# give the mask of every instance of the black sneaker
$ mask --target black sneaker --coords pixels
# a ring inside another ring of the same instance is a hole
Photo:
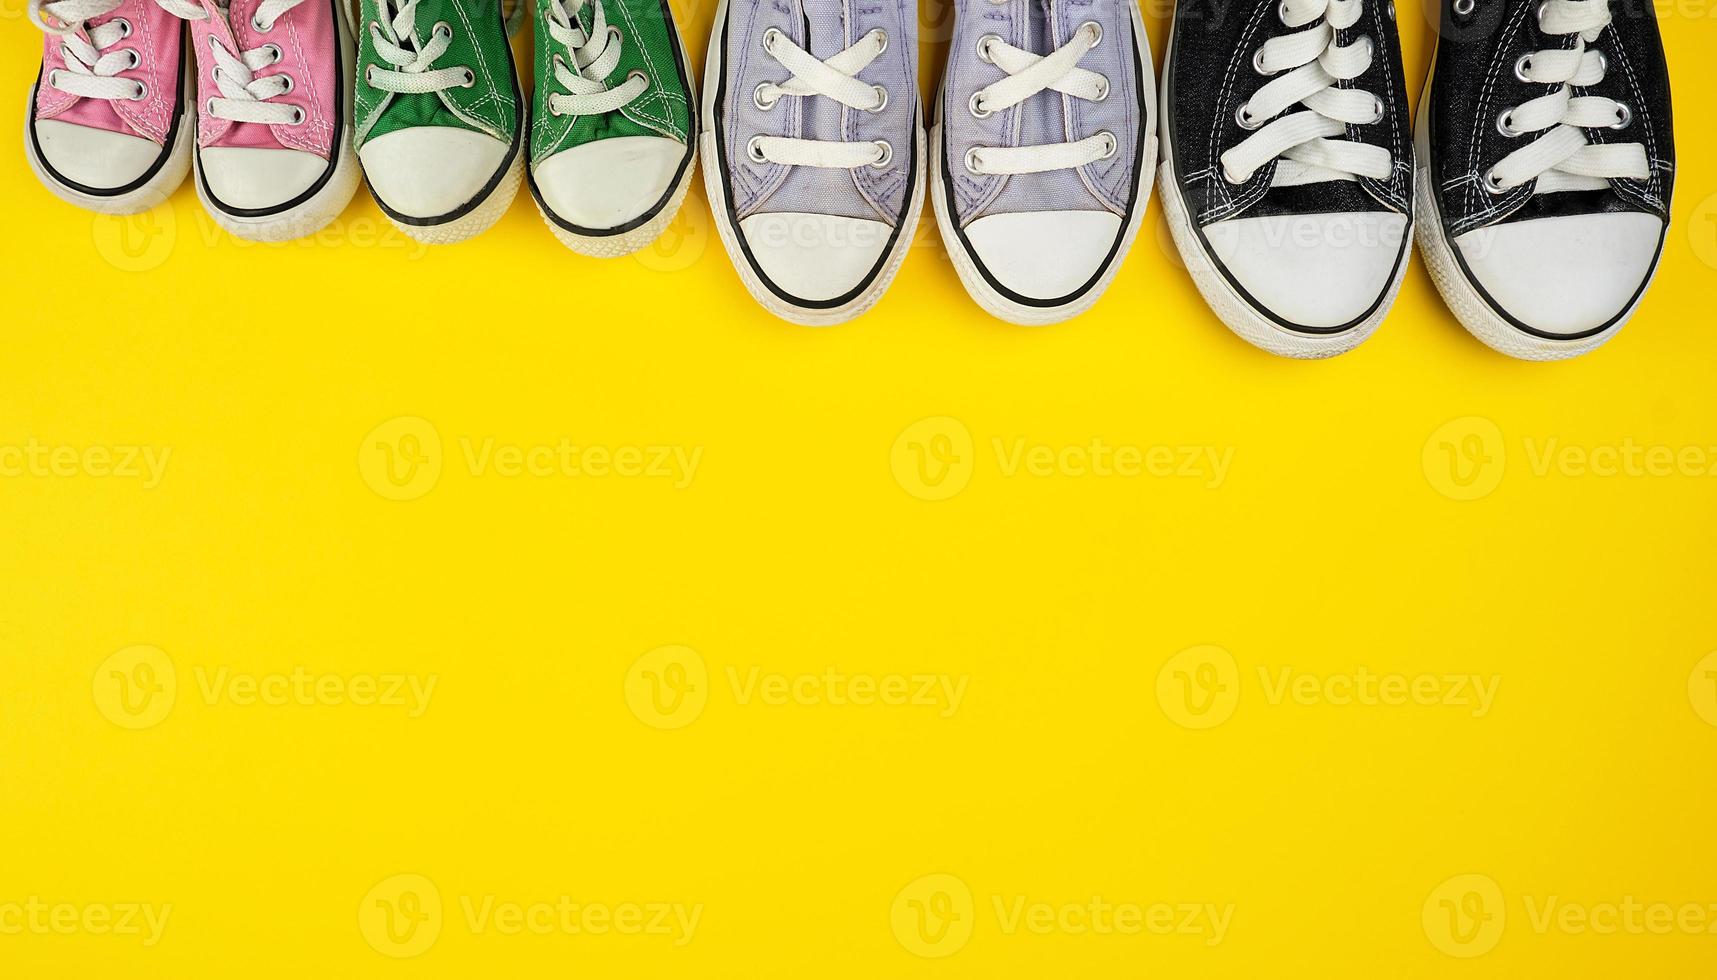
[[[1592,350],[1615,334],[1636,308],[1656,268],[1666,233],[1675,168],[1668,73],[1651,3],[1638,0],[1454,0],[1442,12],[1439,46],[1418,119],[1420,242],[1430,272],[1449,306],[1472,334],[1505,355],[1536,360],[1567,358]]]
[[[1218,316],[1241,337],[1271,352],[1301,358],[1331,357],[1359,344],[1381,323],[1397,293],[1408,262],[1412,209],[1412,151],[1395,10],[1391,0],[1178,0],[1161,89],[1164,157],[1159,181],[1176,244],[1199,289]]]

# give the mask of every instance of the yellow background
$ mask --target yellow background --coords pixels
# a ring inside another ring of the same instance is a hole
[[[1716,88],[1717,3],[1659,3],[1680,115],[1675,221],[1657,283],[1629,328],[1591,357],[1531,365],[1493,354],[1460,330],[1416,265],[1386,326],[1354,354],[1298,364],[1248,348],[1211,316],[1180,267],[1155,205],[1124,269],[1095,311],[1062,326],[1024,330],[989,319],[964,294],[927,214],[904,272],[875,312],[834,330],[778,323],[744,293],[710,224],[701,178],[667,239],[636,258],[594,261],[559,248],[524,197],[479,241],[426,251],[392,230],[362,191],[335,226],[308,242],[250,246],[213,229],[187,184],[165,209],[131,221],[84,215],[36,185],[19,150],[0,155],[6,217],[0,447],[75,447],[73,459],[0,479],[0,975],[11,977],[807,977],[1712,976],[1717,937],[1684,924],[1717,916],[1716,665],[1717,389],[1710,294],[1717,283],[1717,136],[1701,108]],[[620,915],[632,903],[700,910],[688,943],[655,932],[512,934],[466,910],[561,899]],[[520,474],[473,466],[485,447],[557,445],[701,454],[687,476]],[[157,942],[73,926],[2,931],[32,897],[84,913],[137,902],[172,908]],[[1077,451],[1094,443],[1232,453],[1220,478],[1090,473]],[[1231,912],[1223,936],[1079,928],[1092,899],[1136,909],[1203,903]],[[1545,908],[1603,911],[1630,898],[1684,915],[1668,934],[1579,932]],[[885,686],[924,674],[964,691],[954,704],[851,704],[827,669]],[[8,0],[2,41],[16,108],[21,110],[41,37]],[[1430,704],[1339,703],[1359,675],[1429,684]],[[424,709],[336,700],[388,675],[436,685]],[[293,674],[328,685],[277,705],[246,702],[226,681]],[[159,480],[111,475],[88,447],[170,452]],[[1414,96],[1433,42],[1419,5],[1404,5],[1400,22]],[[946,7],[923,9],[925,89],[946,57]],[[1673,454],[1672,471],[1611,472],[1606,461],[1629,446]],[[810,674],[797,702],[769,703],[746,679]],[[700,65],[714,3],[677,7]],[[1495,694],[1483,712],[1442,676],[1477,675]],[[1160,61],[1167,7],[1146,16]],[[1048,924],[1010,915],[1043,902]]]

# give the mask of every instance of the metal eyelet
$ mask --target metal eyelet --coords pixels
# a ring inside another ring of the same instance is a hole
[[[1633,114],[1631,108],[1625,103],[1617,101],[1617,122],[1608,127],[1613,130],[1620,130],[1625,129],[1630,126],[1633,120]]]
[[[1476,0],[1453,0],[1452,9],[1455,14],[1461,17],[1466,17],[1471,15],[1476,8]]]
[[[138,80],[135,84],[135,93],[130,97],[130,101],[142,101],[146,99],[148,94],[148,87],[142,82]]]
[[[124,70],[129,70],[137,68],[141,62],[140,54],[134,49],[124,49],[129,58],[129,62]]]
[[[873,36],[877,37],[879,46],[878,51],[879,55],[887,50],[889,45],[889,40],[887,32],[879,28],[870,32]]]
[[[276,96],[288,94],[293,91],[295,87],[295,81],[290,74],[281,73],[276,76],[284,80],[286,87],[279,92]]]
[[[624,36],[621,30],[617,27],[610,25],[607,30],[607,34],[611,43],[622,43],[624,40]]]
[[[283,51],[279,46],[271,42],[263,46],[264,50],[270,53],[270,65],[279,63],[283,58]]]
[[[878,96],[879,102],[874,108],[864,110],[871,114],[879,114],[888,106],[888,92],[881,84],[874,86],[874,90]]]
[[[439,34],[451,38],[453,32],[450,23],[443,21],[439,21],[432,27],[432,34]]]
[[[1095,97],[1092,101],[1097,102],[1104,102],[1108,97],[1111,90],[1111,85],[1107,77],[1099,75],[1099,82],[1100,87]]]
[[[748,157],[755,163],[764,163],[768,162],[767,158],[764,154],[761,143],[762,135],[753,136],[748,142],[746,148]]]
[[[978,148],[975,147],[968,150],[964,158],[964,163],[967,171],[975,175],[982,175],[978,168],[980,161],[978,157]]]
[[[1386,110],[1386,106],[1381,98],[1374,96],[1374,115],[1369,124],[1375,124],[1381,122],[1384,118]]]
[[[1255,73],[1262,76],[1268,76],[1273,73],[1265,69],[1262,59],[1264,52],[1261,46],[1254,53],[1252,60],[1252,67]]]
[[[1106,148],[1098,159],[1107,159],[1113,157],[1118,148],[1118,141],[1112,132],[1106,130],[1098,133],[1097,135],[1104,138],[1106,142]]]
[[[994,112],[981,106],[981,92],[975,92],[969,100],[969,109],[972,116],[978,119],[984,119],[990,117]]]
[[[774,46],[783,35],[779,29],[771,27],[766,29],[762,37],[762,45],[764,50],[768,53],[773,54]]]
[[[273,24],[263,25],[258,18],[253,17],[250,26],[255,30],[262,33],[267,33],[272,29]]]
[[[754,106],[761,111],[770,111],[779,101],[779,96],[777,99],[765,101],[763,93],[767,87],[772,84],[768,82],[761,82],[754,90],[753,98]]]
[[[645,89],[640,91],[647,91],[650,80],[648,74],[644,71],[635,69],[635,70],[628,72],[627,81],[631,80],[635,77],[643,80],[645,84]]]
[[[1534,18],[1539,30],[1543,32],[1542,21],[1550,0],[1540,0],[1535,10]]]
[[[468,68],[463,69],[464,79],[461,87],[468,88],[474,87],[476,83],[476,77],[473,71]]]
[[[119,24],[121,30],[120,39],[124,39],[130,37],[133,32],[133,28],[130,21],[124,18],[115,18],[113,22]]]
[[[215,100],[211,98],[204,103],[203,109],[205,113],[212,116],[215,112],[214,105]]]
[[[363,77],[366,84],[375,87],[374,77],[375,65],[370,65],[365,68]]]
[[[300,107],[294,106],[294,117],[289,125],[296,126],[303,124],[306,118],[306,112]]]
[[[1483,177],[1481,182],[1487,192],[1493,195],[1500,195],[1508,192],[1509,188],[1502,187],[1493,170],[1492,172],[1487,170]]]
[[[1237,106],[1234,118],[1237,124],[1242,128],[1248,130],[1256,130],[1264,124],[1262,120],[1252,120],[1246,109],[1246,103],[1242,103]]]
[[[1376,50],[1376,44],[1372,37],[1368,35],[1362,35],[1351,43],[1356,44],[1363,43],[1366,48],[1368,58],[1375,54]]]
[[[48,72],[47,80],[50,87],[58,88],[58,79],[61,71],[57,69],[53,69]]]
[[[1397,15],[1393,0],[1390,0],[1384,4],[1384,9],[1387,17],[1390,22],[1395,22]]]
[[[874,142],[881,152],[881,158],[871,163],[871,166],[879,169],[887,167],[892,160],[893,152],[891,144],[886,141],[879,140]]]
[[[1276,11],[1278,19],[1284,26],[1288,25],[1288,9],[1285,0],[1279,4]]]
[[[1002,38],[997,34],[986,34],[978,39],[976,47],[976,53],[979,60],[988,64],[994,64],[990,51],[990,46],[995,43],[1002,43]]]
[[[1101,24],[1095,21],[1086,21],[1079,25],[1077,31],[1082,32],[1089,28],[1096,35],[1091,42],[1091,47],[1094,48],[1101,42],[1104,33]]]
[[[1513,72],[1518,81],[1531,84],[1532,80],[1529,76],[1532,58],[1530,54],[1522,54],[1514,63]]]
[[[1511,139],[1520,137],[1524,133],[1514,128],[1512,124],[1512,108],[1501,111],[1496,118],[1496,129],[1503,136]]]
[[[1596,52],[1601,73],[1607,74],[1609,63],[1607,56],[1601,51]]]

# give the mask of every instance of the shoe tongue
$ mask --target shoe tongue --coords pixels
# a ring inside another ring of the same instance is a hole
[[[1306,214],[1364,212],[1383,210],[1382,206],[1357,181],[1337,179],[1290,186],[1274,186],[1268,189],[1261,199],[1245,211],[1246,216],[1261,216],[1275,214]]]

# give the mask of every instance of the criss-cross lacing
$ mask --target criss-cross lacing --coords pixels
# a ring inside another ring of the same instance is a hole
[[[851,109],[872,113],[880,113],[889,101],[885,87],[867,83],[855,77],[888,48],[888,35],[880,29],[868,32],[856,42],[826,60],[818,60],[777,29],[769,28],[762,37],[764,51],[792,74],[785,82],[762,82],[753,93],[754,104],[763,111],[771,110],[783,97],[827,97]],[[892,160],[893,148],[887,141],[843,142],[759,135],[747,142],[747,154],[754,162],[833,169],[854,169],[864,166],[884,167]]]
[[[1231,183],[1246,183],[1258,169],[1280,158],[1272,179],[1272,187],[1360,177],[1386,180],[1392,175],[1393,157],[1388,149],[1346,138],[1349,126],[1373,125],[1384,119],[1385,103],[1375,94],[1342,84],[1365,74],[1375,54],[1375,43],[1366,35],[1338,45],[1339,34],[1359,22],[1363,0],[1281,0],[1276,15],[1284,26],[1295,29],[1312,25],[1310,29],[1270,38],[1253,53],[1252,68],[1259,74],[1273,77],[1236,110],[1236,120],[1243,129],[1256,131],[1221,155],[1223,175]],[[1295,105],[1302,105],[1304,110],[1280,115]]]
[[[52,70],[44,81],[51,87],[74,96],[106,100],[141,100],[148,94],[142,82],[114,76],[139,64],[139,52],[133,48],[113,48],[119,41],[131,35],[132,25],[122,18],[115,18],[97,27],[84,29],[87,22],[107,15],[119,6],[120,0],[61,0],[45,3],[40,0],[28,0],[27,11],[30,21],[46,33],[59,37],[64,67]]]
[[[445,21],[432,25],[427,41],[420,41],[417,31],[416,16],[419,0],[382,0],[381,11],[393,15],[384,21],[372,21],[368,26],[374,48],[379,58],[392,67],[368,66],[365,75],[365,82],[378,90],[399,94],[421,94],[474,85],[477,77],[468,66],[461,65],[435,67],[435,63],[448,49],[453,37],[453,28]]]
[[[284,72],[258,77],[253,73],[281,61],[283,54],[279,45],[269,43],[244,51],[230,51],[217,35],[210,35],[210,47],[216,62],[212,75],[222,95],[209,99],[204,107],[210,116],[235,122],[271,125],[299,125],[305,120],[304,111],[299,107],[269,101],[294,90],[294,79]],[[263,0],[252,15],[251,27],[262,34],[270,31],[278,20],[303,0]],[[186,0],[155,0],[164,10],[183,19],[199,22],[211,16],[203,5]],[[230,16],[230,7],[223,5],[217,8],[223,16]]]
[[[1006,43],[999,35],[989,34],[979,39],[976,53],[981,60],[1001,68],[1007,76],[974,92],[967,105],[973,117],[983,119],[1049,90],[1086,101],[1099,102],[1107,98],[1111,84],[1099,73],[1078,66],[1079,61],[1102,41],[1102,27],[1093,20],[1079,25],[1069,40],[1045,57]],[[1106,130],[1077,141],[1018,147],[972,147],[966,152],[965,165],[969,172],[982,175],[1028,174],[1075,168],[1112,156],[1119,147],[1115,136]]]
[[[1539,31],[1550,36],[1573,36],[1572,47],[1535,51],[1521,56],[1514,64],[1515,77],[1524,82],[1557,85],[1552,92],[1504,110],[1497,116],[1497,128],[1505,137],[1514,138],[1530,133],[1544,133],[1527,145],[1508,154],[1483,176],[1485,189],[1499,194],[1536,179],[1535,194],[1605,188],[1609,178],[1647,179],[1650,175],[1649,159],[1642,143],[1591,143],[1584,129],[1626,129],[1633,121],[1632,109],[1625,103],[1597,95],[1573,96],[1573,88],[1587,88],[1603,82],[1608,65],[1604,54],[1587,46],[1595,42],[1612,21],[1608,0],[1544,0],[1537,9]]]
[[[547,98],[548,111],[555,116],[580,116],[604,114],[618,110],[642,95],[649,88],[649,77],[642,71],[632,71],[620,85],[609,89],[606,80],[619,62],[625,40],[620,29],[607,23],[602,0],[571,0],[570,8],[563,0],[546,0],[548,7],[548,30],[553,42],[564,48],[571,61],[557,52],[552,59],[554,79],[567,93],[553,92]],[[578,15],[588,6],[594,6],[590,30],[586,32]]]

